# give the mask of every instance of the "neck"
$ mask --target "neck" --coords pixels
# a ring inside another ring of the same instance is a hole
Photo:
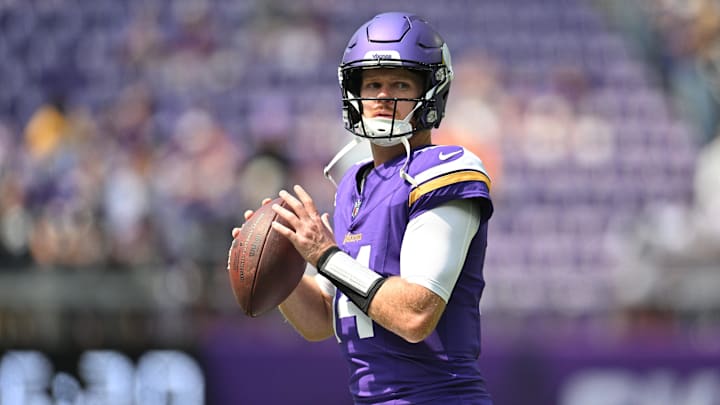
[[[371,149],[373,157],[374,165],[376,167],[400,155],[405,155],[406,151],[403,145],[399,144],[388,147],[383,147],[371,143]],[[409,143],[412,149],[431,144],[431,130],[418,131],[409,139]]]

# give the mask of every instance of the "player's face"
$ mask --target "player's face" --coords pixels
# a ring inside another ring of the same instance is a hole
[[[363,71],[360,98],[419,98],[422,91],[422,80],[419,74],[403,69],[373,69]],[[364,100],[363,105],[363,115],[368,118],[393,118],[393,110],[395,110],[394,118],[400,120],[404,119],[411,112],[415,105],[414,101],[399,101],[396,108],[394,101],[378,100]]]

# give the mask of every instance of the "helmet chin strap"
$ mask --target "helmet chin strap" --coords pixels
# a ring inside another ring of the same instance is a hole
[[[405,171],[409,163],[411,154],[411,148],[408,140],[409,136],[404,136],[400,138],[406,152],[406,159],[400,171],[400,177],[412,185],[414,188],[418,186],[418,184],[416,180]]]

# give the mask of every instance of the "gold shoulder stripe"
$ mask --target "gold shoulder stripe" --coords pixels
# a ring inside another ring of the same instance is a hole
[[[409,196],[408,205],[411,205],[423,195],[429,192],[451,184],[467,181],[480,181],[486,184],[489,190],[491,186],[491,180],[483,173],[478,171],[466,170],[467,171],[454,172],[434,179],[422,184],[416,188],[412,190]]]

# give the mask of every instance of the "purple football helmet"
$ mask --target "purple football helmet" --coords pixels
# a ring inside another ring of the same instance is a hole
[[[388,12],[376,16],[361,26],[351,38],[345,50],[338,72],[343,104],[343,117],[345,128],[357,136],[370,139],[374,143],[385,146],[397,144],[400,137],[410,137],[415,131],[438,127],[444,115],[447,98],[453,75],[449,50],[442,37],[424,20],[413,14],[398,12]],[[404,120],[387,119],[388,123],[362,117],[362,100],[359,96],[362,70],[373,68],[401,68],[408,69],[421,73],[425,81],[423,93],[418,99],[390,99],[396,102],[401,101],[416,101],[414,114]],[[414,117],[414,125],[408,121]]]

